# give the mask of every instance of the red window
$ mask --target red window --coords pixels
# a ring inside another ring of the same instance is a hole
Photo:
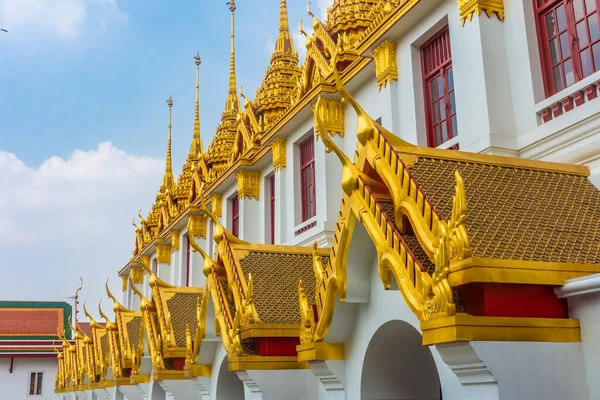
[[[596,71],[600,70],[600,28],[598,8],[600,8],[600,0],[536,0],[538,37],[546,95],[551,96],[577,81],[581,80]]]
[[[184,243],[186,247],[186,264],[185,269],[186,273],[185,280],[185,285],[189,287],[190,279],[190,259],[191,253],[189,236],[186,234],[184,237]]]
[[[301,184],[302,218],[302,223],[316,215],[315,182],[314,153],[314,139],[312,134],[310,138],[299,145],[300,149],[300,162]]]
[[[424,87],[428,142],[429,147],[436,147],[454,137],[458,134],[453,75],[449,32],[447,26],[421,47],[423,83]]]
[[[237,237],[239,237],[239,201],[236,194],[236,196],[235,197],[231,199],[232,219],[231,217],[232,227],[232,233]]]
[[[270,199],[270,243],[273,244],[275,243],[275,176],[273,175],[269,177]]]

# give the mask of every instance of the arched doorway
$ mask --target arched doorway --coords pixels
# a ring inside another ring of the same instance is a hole
[[[217,380],[216,397],[217,400],[239,400],[244,399],[244,385],[238,377],[236,373],[228,370],[228,361],[226,356],[220,367]]]
[[[439,378],[433,357],[428,347],[423,346],[421,334],[409,324],[403,321],[396,320],[385,323],[377,330],[371,339],[366,351],[361,378],[361,400],[398,400],[402,399],[425,400],[441,400],[441,395]]]

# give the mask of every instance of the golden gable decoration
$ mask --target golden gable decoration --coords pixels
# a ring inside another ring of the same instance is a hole
[[[276,172],[286,167],[286,145],[287,141],[285,137],[279,137],[274,139],[271,145],[272,150],[273,162],[274,171]]]
[[[316,136],[319,137],[321,133],[320,130],[324,129],[334,135],[337,133],[340,137],[344,137],[344,105],[342,101],[330,99],[320,98],[318,102],[314,107],[315,123],[315,128]],[[321,124],[316,124],[317,118],[321,120]]]
[[[156,255],[157,263],[160,264],[165,264],[170,265],[171,261],[171,245],[167,244],[156,245],[156,251],[157,257]]]
[[[391,41],[386,40],[379,45],[372,53],[376,66],[376,74],[379,92],[382,87],[386,88],[388,83],[390,85],[392,81],[398,79],[398,70],[396,58],[396,43]]]
[[[238,187],[238,197],[240,200],[246,198],[250,199],[254,197],[257,201],[259,199],[260,189],[260,174],[258,171],[240,170],[236,175]]]
[[[504,18],[504,0],[458,0],[458,5],[461,23],[464,27],[466,20],[471,21],[474,14],[479,15],[483,12],[490,18],[495,14],[496,14],[501,22]]]

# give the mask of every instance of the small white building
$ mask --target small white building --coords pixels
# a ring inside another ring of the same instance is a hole
[[[90,334],[78,328],[74,344],[60,356],[56,392],[64,398],[141,399],[417,399],[600,400],[597,283],[600,270],[600,56],[599,0],[335,0],[324,22],[309,12],[313,33],[306,35],[307,58],[300,64],[289,29],[286,0],[271,10],[280,13],[279,36],[262,84],[253,100],[238,97],[233,28],[235,1],[229,2],[232,24],[230,83],[221,123],[206,152],[200,138],[199,91],[190,153],[176,181],[170,161],[171,117],[166,171],[157,199],[146,218],[140,217],[132,258],[119,273],[123,284],[122,299],[107,291],[114,304],[114,317],[103,312],[106,326],[92,320]],[[196,57],[196,88],[200,69],[200,56]]]
[[[61,340],[57,335],[57,331],[64,332],[70,339],[70,329],[68,325],[68,320],[71,316],[72,306],[66,302],[38,301],[0,301],[0,391],[2,399],[13,400],[35,398],[46,399],[55,398],[54,387],[54,382],[57,371],[57,364],[56,360],[57,352],[62,349]]]

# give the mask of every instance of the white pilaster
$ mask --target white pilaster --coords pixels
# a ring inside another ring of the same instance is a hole
[[[345,383],[345,366],[344,361],[311,361],[309,363],[311,370],[315,376],[323,386],[324,390],[324,396],[319,395],[319,400],[346,400]]]
[[[244,386],[245,400],[262,400],[262,390],[251,375],[249,371],[235,371],[241,381],[243,382]]]

